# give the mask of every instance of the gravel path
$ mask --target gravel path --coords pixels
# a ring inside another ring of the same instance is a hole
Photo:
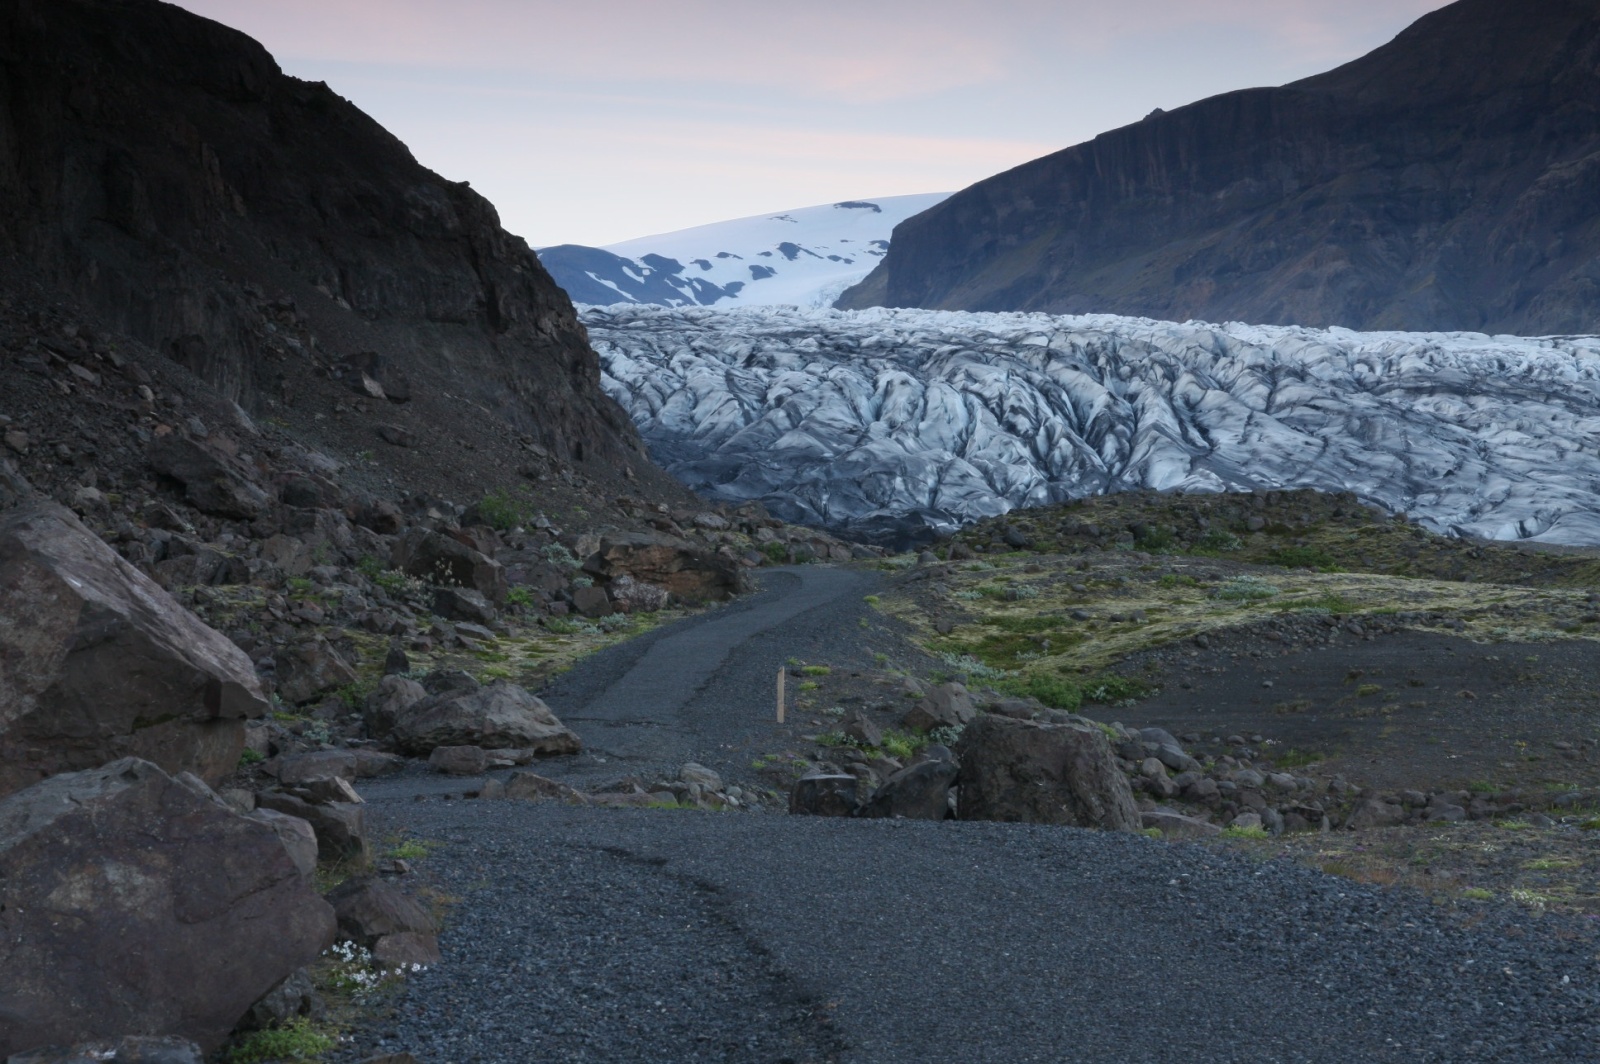
[[[1304,869],[1132,836],[1023,825],[822,820],[759,814],[605,810],[423,797],[405,779],[365,786],[376,833],[405,832],[437,844],[420,873],[457,898],[444,938],[445,963],[411,978],[392,1017],[360,1033],[347,1058],[408,1048],[427,1064],[480,1061],[733,1062],[1052,1062],[1591,1061],[1600,1054],[1600,934],[1589,924],[1484,906],[1465,914]],[[668,672],[658,729],[640,723],[594,663],[570,675],[564,691],[581,729],[617,726],[623,741],[600,743],[646,764],[657,760],[639,736],[663,735],[672,753],[727,750],[752,726],[717,714],[748,709],[753,679],[774,672],[790,646],[838,639],[865,575],[817,568],[730,610],[665,630],[601,663],[620,684]],[[703,637],[706,628],[729,635],[727,645]]]

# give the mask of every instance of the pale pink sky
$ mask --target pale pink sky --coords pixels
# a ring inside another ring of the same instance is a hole
[[[178,0],[181,6],[250,33],[293,75],[328,82],[409,144],[421,162],[454,180],[469,180],[496,204],[507,227],[537,246],[568,242],[599,245],[723,219],[847,199],[953,189],[1145,116],[1230,89],[1280,83],[1330,68],[1376,47],[1443,0],[792,0],[787,3],[631,0],[589,5],[542,0]]]

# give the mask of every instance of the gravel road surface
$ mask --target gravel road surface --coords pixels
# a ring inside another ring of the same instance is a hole
[[[403,832],[436,844],[417,874],[456,898],[443,939],[445,962],[410,978],[391,1016],[359,1031],[346,1059],[406,1049],[427,1064],[485,1061],[570,1062],[1072,1062],[1595,1061],[1600,1058],[1600,936],[1591,924],[1492,906],[1445,910],[1406,892],[1376,890],[1285,862],[1268,862],[1140,837],[1028,825],[825,820],[769,814],[575,808],[546,803],[449,800],[406,778],[363,786],[377,833]],[[566,715],[614,757],[664,763],[737,745],[749,725],[717,715],[749,703],[748,683],[777,669],[786,646],[849,637],[865,574],[822,568],[770,582],[764,595],[611,652],[609,685],[594,661],[568,678]],[[655,709],[639,716],[633,707],[653,695]]]

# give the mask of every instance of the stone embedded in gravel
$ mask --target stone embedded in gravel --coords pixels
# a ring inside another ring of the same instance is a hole
[[[1393,826],[1403,823],[1406,817],[1405,809],[1400,805],[1373,798],[1359,800],[1345,821],[1344,827],[1354,830]]]
[[[721,792],[724,788],[724,783],[722,778],[719,774],[703,765],[695,762],[686,762],[679,770],[678,779],[686,784],[701,786],[702,790]]]
[[[6,932],[0,943],[0,1057],[46,1045],[65,1045],[112,1031],[157,1030],[191,1039],[208,1051],[216,1048],[249,1006],[291,972],[315,959],[332,941],[334,913],[316,894],[272,827],[234,812],[193,775],[174,778],[150,762],[128,758],[88,771],[59,775],[0,801],[0,908]]]
[[[949,793],[959,770],[954,760],[933,760],[916,763],[890,776],[860,808],[857,815],[868,818],[892,818],[942,820],[950,816]]]
[[[908,727],[921,732],[926,732],[945,727],[961,727],[973,719],[977,713],[976,706],[964,685],[957,683],[945,683],[932,688],[920,702],[904,715],[902,722]]]
[[[856,776],[829,772],[812,771],[798,779],[791,790],[789,809],[790,814],[835,817],[848,817],[854,815],[858,807],[858,780]]]
[[[417,756],[429,755],[438,746],[478,746],[486,748],[531,748],[546,756],[578,753],[581,745],[577,736],[560,722],[545,703],[522,688],[500,680],[484,687],[458,685],[398,711],[390,734],[403,752]]]
[[[1103,733],[1097,728],[1072,724],[1048,724],[983,714],[967,725],[955,749],[960,761],[958,816],[964,820],[994,820],[1060,824],[1124,831],[1138,831],[1140,820],[1127,779],[1121,771]]]
[[[244,721],[263,716],[269,708],[252,662],[237,646],[209,627],[111,549],[64,507],[42,501],[0,513],[0,795],[58,772],[96,767],[126,755],[145,757],[171,771],[192,771],[212,781],[234,771],[244,746]]]
[[[371,948],[374,962],[383,969],[409,969],[417,965],[425,966],[439,963],[442,959],[437,934],[425,934],[414,932],[398,932],[381,937]]]
[[[504,797],[510,799],[556,799],[578,804],[587,804],[588,798],[583,793],[568,785],[529,771],[513,772],[505,784]]]
[[[429,757],[429,764],[436,771],[452,775],[467,776],[482,775],[488,767],[488,758],[484,750],[477,746],[441,746],[434,748]]]
[[[1181,814],[1171,810],[1158,808],[1141,812],[1140,819],[1142,827],[1159,829],[1168,838],[1202,838],[1221,834],[1222,828],[1217,825],[1202,819]]]

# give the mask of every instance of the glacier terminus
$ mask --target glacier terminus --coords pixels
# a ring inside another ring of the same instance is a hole
[[[915,543],[975,519],[1076,497],[1133,489],[1202,492],[1303,487],[1349,491],[1437,530],[1467,536],[1574,544],[1600,544],[1600,336],[1494,337],[1471,333],[1376,333],[1238,324],[1177,323],[1122,317],[879,309],[849,311],[773,306],[723,310],[631,304],[580,308],[602,366],[604,387],[633,417],[658,460],[695,490],[720,501],[762,500],[775,515],[888,543]]]

